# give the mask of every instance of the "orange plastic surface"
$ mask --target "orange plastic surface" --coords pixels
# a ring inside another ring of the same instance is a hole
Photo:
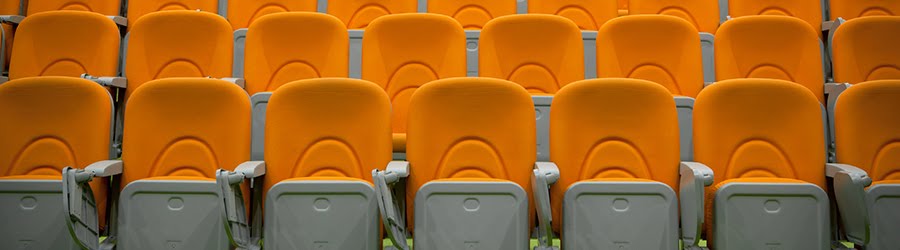
[[[888,79],[900,79],[900,17],[892,16],[880,16],[853,19],[840,26],[834,34],[832,45],[832,58],[834,77],[836,82],[853,84],[868,81]]]
[[[228,0],[228,19],[232,25],[233,29],[247,28],[262,16],[275,13],[290,12],[313,12],[317,11],[317,0]]]
[[[628,0],[528,0],[528,9],[529,13],[546,14],[556,15],[565,17],[575,22],[578,27],[583,30],[597,30],[606,22],[619,16],[619,2]]]
[[[516,10],[517,0],[494,0],[490,1],[478,0],[429,0],[427,8],[428,13],[436,13],[450,16],[457,20],[466,29],[481,29],[489,21],[500,16],[516,14]]]
[[[837,162],[852,165],[864,170],[873,181],[900,180],[900,135],[900,92],[900,80],[881,80],[857,84],[842,93],[835,106],[835,137]]]
[[[847,20],[853,19],[858,17],[871,16],[895,16],[900,15],[900,1],[892,0],[830,0],[829,11],[832,20],[841,17]]]
[[[690,1],[678,0],[630,0],[629,7],[629,14],[633,15],[644,14],[659,14],[675,16],[682,18],[688,21],[700,32],[705,32],[715,34],[720,22],[719,5],[718,0],[694,0]]]
[[[729,0],[729,11],[728,15],[734,18],[746,16],[761,15],[790,16],[800,18],[816,30],[820,30],[823,19],[822,1],[816,0]],[[818,31],[816,35],[822,35]]]
[[[135,25],[137,21],[141,19],[146,15],[151,13],[160,11],[181,10],[202,11],[212,13],[218,13],[218,0],[128,0],[127,12],[128,24],[129,29]]]
[[[335,1],[333,0],[328,2],[327,13],[336,16],[343,21],[347,29],[364,29],[375,19],[382,16],[392,14],[417,12],[417,0],[341,0]]]
[[[121,4],[120,0],[28,0],[27,15],[31,16],[36,13],[59,10],[68,10],[93,12],[108,16],[121,16],[120,12]],[[16,0],[7,0],[11,2]]]

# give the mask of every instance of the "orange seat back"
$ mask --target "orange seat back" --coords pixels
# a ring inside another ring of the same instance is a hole
[[[392,114],[393,130],[396,134],[406,132],[409,101],[415,90],[424,84],[437,79],[466,76],[466,45],[464,30],[455,20],[447,16],[435,14],[399,14],[376,19],[366,31],[362,43],[362,79],[377,83],[386,91],[392,103],[393,110]]]
[[[900,181],[900,124],[900,80],[879,80],[856,85],[843,92],[837,102],[834,115],[836,152],[838,162],[852,165],[865,170],[873,181]]]
[[[27,8],[27,14],[29,17],[36,13],[59,10],[85,11],[99,13],[106,16],[120,16],[121,3],[120,0],[29,0]],[[12,2],[17,0],[7,0]]]
[[[579,81],[568,85],[555,95],[550,116],[550,158],[560,168],[560,178],[551,188],[551,197],[553,216],[553,227],[558,233],[561,227],[563,199],[566,192],[572,184],[587,180],[602,181],[609,178],[660,181],[677,191],[679,176],[679,135],[678,120],[674,100],[666,89],[658,84],[644,80],[619,78],[607,78]]]
[[[427,2],[427,12],[446,15],[450,16],[457,20],[465,29],[481,29],[489,21],[500,16],[516,14],[517,9],[517,1],[513,0],[495,0],[491,1],[477,0],[431,0]]]
[[[136,22],[148,14],[161,11],[180,10],[202,11],[212,13],[218,13],[218,0],[128,0],[127,11],[128,25],[129,29],[134,26]],[[182,21],[185,24],[191,23]]]
[[[364,29],[375,19],[382,16],[392,14],[417,12],[417,0],[342,0],[338,1],[328,1],[327,13],[337,17],[342,21],[348,29]]]
[[[536,159],[535,116],[530,95],[521,87],[509,81],[487,78],[453,78],[435,81],[422,86],[412,97],[408,124],[407,158],[411,165],[407,189],[407,214],[414,214],[413,206],[417,191],[426,183],[438,180],[466,181],[507,180],[519,184],[532,198],[530,176]],[[412,217],[408,217],[408,227],[414,225]],[[529,214],[533,214],[533,206],[529,206]]]
[[[888,0],[830,0],[829,11],[831,20],[835,20],[839,17],[849,20],[859,17],[870,16],[895,16],[900,15],[900,1]]]
[[[321,178],[351,178],[372,182],[371,169],[383,169],[391,159],[390,102],[387,96],[379,86],[368,81],[344,78],[319,78],[292,82],[275,91],[271,98],[267,109],[266,136],[265,142],[267,170],[264,190],[268,190],[274,185],[281,181],[292,178],[308,177]]]
[[[817,97],[820,102],[824,103],[824,74],[821,51],[821,46],[817,36],[817,31],[801,20],[793,17],[775,16],[749,16],[730,20],[722,25],[716,35],[715,48],[715,64],[717,81],[739,78],[765,78],[785,80],[801,84],[810,90]]]
[[[479,75],[483,77],[499,78],[515,82],[525,87],[529,92],[536,93],[550,94],[554,93],[563,86],[571,82],[584,79],[584,57],[581,33],[577,26],[571,20],[553,15],[529,14],[505,16],[493,20],[484,27],[479,42]]]
[[[16,79],[35,76],[66,76],[77,77],[85,73],[96,76],[118,76],[120,36],[116,24],[105,16],[96,13],[77,11],[55,11],[34,14],[28,17],[19,25],[16,38],[18,42],[13,51],[17,56],[12,57],[9,74],[11,79]]]
[[[835,82],[856,83],[868,81],[887,79],[900,79],[900,17],[890,16],[878,16],[853,19],[840,26],[835,33],[832,41],[832,57],[834,77]]]
[[[317,11],[317,0],[229,0],[227,17],[232,25],[233,29],[247,28],[258,19],[262,16],[275,13],[290,12],[313,12]]]
[[[690,23],[680,18],[663,15],[636,15],[618,18],[606,23],[598,32],[597,41],[597,73],[600,78],[610,77],[643,79],[655,82],[667,88],[671,94],[691,97],[695,97],[703,87],[704,82],[703,78],[702,55],[697,30],[692,27]]]
[[[149,178],[214,180],[216,169],[232,170],[245,161],[249,160],[250,144],[251,109],[248,95],[237,85],[222,80],[201,78],[170,78],[149,82],[134,92],[126,104],[122,156],[124,167],[122,187],[134,181]]]
[[[728,15],[734,18],[746,16],[761,15],[790,16],[802,19],[806,23],[816,30],[820,30],[823,19],[822,1],[818,0],[728,0]],[[816,35],[822,35],[818,31]]]
[[[246,89],[251,95],[258,92],[273,91],[284,84],[292,81],[311,78],[328,77],[348,77],[348,59],[349,41],[348,34],[342,23],[337,18],[325,14],[310,12],[290,12],[273,14],[264,17],[253,23],[248,30],[245,47],[244,75],[246,82]]]
[[[126,95],[130,95],[144,83],[151,80],[172,77],[208,77],[217,78],[230,77],[232,72],[233,34],[230,26],[224,18],[211,13],[195,11],[163,11],[149,14],[132,26],[127,47],[125,74],[128,80]]]
[[[620,0],[528,0],[528,9],[529,13],[558,15],[572,20],[581,30],[597,30],[606,22],[618,16],[619,4]]]
[[[648,14],[658,14],[676,16],[684,19],[688,21],[700,32],[705,32],[715,34],[720,22],[719,4],[718,0],[695,0],[691,1],[675,0],[630,0],[629,7],[629,15]]]

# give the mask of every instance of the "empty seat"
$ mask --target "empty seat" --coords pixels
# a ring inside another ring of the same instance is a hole
[[[103,15],[95,13],[79,11],[53,11],[39,13],[28,16],[18,27],[16,40],[18,45],[12,50],[16,55],[11,58],[9,75],[11,79],[16,79],[35,76],[66,76],[77,77],[85,73],[96,76],[118,76],[120,36],[118,28],[114,22]]]
[[[819,0],[728,0],[728,15],[734,18],[746,16],[761,15],[792,16],[803,20],[817,31],[821,29],[823,20],[823,1]],[[822,35],[818,31],[816,35]]]
[[[719,0],[684,1],[676,0],[630,0],[628,8],[630,15],[645,14],[659,14],[676,16],[684,19],[690,22],[699,31],[715,34],[720,22],[719,5]]]
[[[575,22],[578,27],[583,30],[598,30],[605,22],[618,16],[619,4],[620,1],[614,0],[528,0],[528,9],[529,13],[548,14],[563,16]]]
[[[608,22],[598,31],[597,50],[597,73],[599,78],[619,77],[643,79],[658,83],[666,88],[671,94],[691,97],[695,97],[704,86],[701,50],[697,30],[693,28],[691,24],[683,19],[664,15],[638,15],[618,18]]]
[[[289,82],[303,79],[325,77],[348,77],[348,34],[342,23],[335,17],[321,13],[307,12],[293,12],[272,14],[261,18],[250,26],[246,40],[244,62],[244,77],[246,81],[246,90],[252,95],[259,92],[272,91]]]
[[[552,94],[568,83],[584,79],[584,54],[581,33],[577,26],[571,20],[553,15],[530,14],[506,16],[494,19],[484,27],[479,42],[479,76],[504,79],[520,84],[532,93]]]
[[[829,11],[831,20],[834,20],[840,17],[847,20],[859,17],[870,16],[895,16],[900,15],[900,2],[887,0],[830,0]]]
[[[219,0],[128,0],[127,9],[128,27],[133,27],[139,19],[148,14],[159,11],[180,10],[196,10],[214,13],[218,13]],[[184,24],[190,23],[182,20],[178,22]]]
[[[11,81],[0,85],[0,120],[0,152],[0,202],[5,205],[0,208],[0,218],[6,222],[0,228],[0,246],[20,246],[27,241],[28,248],[51,249],[80,249],[71,239],[64,220],[65,212],[61,205],[62,193],[61,171],[65,167],[84,168],[90,164],[115,157],[111,144],[112,101],[106,89],[95,83],[87,80],[67,77],[33,77]],[[97,180],[91,183],[92,195],[97,198],[96,206],[100,214],[94,214],[93,220],[94,226],[105,225],[105,215],[107,182],[103,180]]]
[[[127,46],[125,75],[129,81],[126,95],[130,95],[145,82],[156,79],[172,77],[203,77],[222,78],[231,76],[233,55],[232,36],[232,28],[225,19],[215,14],[198,11],[162,11],[149,14],[142,18],[131,27]]]
[[[489,21],[500,16],[516,14],[517,8],[517,1],[513,0],[497,0],[493,1],[473,0],[429,0],[427,3],[427,12],[446,15],[450,16],[457,20],[466,29],[480,29]]]
[[[457,21],[447,16],[434,14],[416,14],[391,15],[376,19],[365,32],[362,44],[362,79],[377,83],[386,91],[392,102],[392,127],[395,134],[395,150],[401,153],[405,143],[405,136],[410,99],[416,89],[433,80],[452,77],[461,77],[466,75],[466,44],[464,31]]]
[[[829,201],[825,191],[825,153],[824,126],[821,106],[815,96],[802,86],[781,80],[769,79],[735,79],[716,83],[702,91],[697,99],[694,110],[694,144],[695,160],[709,166],[715,173],[715,182],[707,190],[707,226],[707,237],[714,249],[763,249],[775,246],[785,249],[824,249],[829,247]]]
[[[365,29],[372,21],[381,16],[392,14],[417,12],[417,0],[342,0],[340,1],[328,1],[327,13],[336,16],[345,24],[348,29]]]
[[[232,25],[233,29],[247,28],[256,20],[265,15],[274,13],[302,11],[316,12],[318,7],[317,0],[266,0],[262,1],[258,0],[228,0],[228,8],[227,17]]]
[[[873,183],[866,191],[865,205],[869,210],[869,220],[864,222],[870,225],[871,230],[868,234],[870,241],[866,248],[879,249],[889,249],[900,245],[900,239],[895,237],[900,221],[897,211],[900,211],[900,164],[900,128],[900,92],[900,80],[880,80],[858,84],[842,93],[835,106],[835,137],[837,162],[855,166],[867,172]]]
[[[121,3],[120,0],[32,0],[27,2],[27,15],[30,16],[37,13],[49,11],[62,10],[66,10],[85,11],[99,13],[106,16],[120,16]]]
[[[738,78],[765,78],[785,80],[803,85],[817,97],[820,102],[824,103],[824,74],[822,58],[822,50],[818,37],[819,33],[805,22],[797,18],[781,16],[749,16],[733,19],[724,23],[717,32],[715,44],[715,63],[716,77],[719,81]]]
[[[853,19],[840,26],[835,32],[831,45],[834,76],[835,82],[854,84],[867,81],[886,79],[900,79],[900,47],[896,46],[900,43],[900,17],[878,16]]]

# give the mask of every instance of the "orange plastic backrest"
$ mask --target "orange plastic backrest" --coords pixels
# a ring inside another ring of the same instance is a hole
[[[83,168],[94,162],[111,159],[111,131],[112,101],[106,89],[93,82],[77,78],[52,77],[34,77],[15,80],[0,85],[0,126],[0,165],[0,178],[35,179],[52,179],[61,180],[61,171],[64,167]],[[104,225],[107,182],[98,178],[90,183],[98,206],[100,225]]]
[[[577,81],[568,85],[555,95],[550,116],[550,159],[560,167],[560,178],[551,188],[554,228],[559,233],[562,218],[561,214],[564,195],[571,185],[581,181],[615,178],[654,180],[664,183],[678,191],[679,143],[678,120],[674,100],[667,90],[659,84],[639,79],[614,78]]]
[[[272,91],[289,82],[303,79],[325,77],[348,77],[349,40],[348,34],[342,23],[335,17],[321,13],[309,12],[288,12],[267,15],[254,22],[248,30],[245,48],[245,59],[244,68],[247,92],[252,95],[258,92]]]
[[[208,77],[217,78],[230,77],[232,72],[233,38],[232,29],[225,19],[212,13],[193,11],[163,11],[149,14],[136,23],[131,28],[126,58],[126,70],[125,74],[128,80],[126,95],[130,95],[145,82],[156,79],[172,77]]]
[[[839,163],[850,164],[865,170],[873,181],[900,180],[900,123],[900,92],[900,80],[880,80],[858,84],[846,90],[838,99],[835,108],[835,138],[837,158]]]
[[[716,35],[715,50],[716,77],[718,81],[739,78],[765,78],[785,80],[801,84],[813,92],[820,102],[824,103],[824,77],[821,50],[821,46],[817,36],[818,32],[801,20],[793,17],[775,16],[748,16],[730,20],[722,25]]]
[[[313,12],[317,11],[317,0],[228,0],[228,11],[227,15],[228,19],[232,25],[233,29],[247,28],[262,16],[275,13],[304,11],[302,12]]]
[[[417,14],[400,14],[387,16],[375,20],[365,32],[362,44],[362,79],[378,83],[387,93],[393,105],[392,119],[394,132],[403,134],[406,130],[409,101],[414,91],[424,84],[437,79],[466,76],[466,46],[464,30],[455,20],[447,16],[435,14]]]
[[[264,190],[268,190],[274,185],[281,181],[292,178],[312,177],[325,178],[351,178],[363,180],[371,183],[371,169],[383,169],[391,159],[390,102],[383,90],[376,84],[362,80],[343,78],[320,78],[292,82],[275,91],[270,100],[267,111],[266,123],[265,156],[267,167]]]
[[[95,13],[79,11],[53,11],[39,13],[29,16],[19,25],[16,38],[18,42],[13,51],[16,56],[12,57],[9,74],[11,79],[36,76],[68,76],[77,77],[85,73],[96,76],[118,76],[120,36],[116,24],[105,16]]]
[[[816,30],[820,30],[823,19],[822,1],[818,0],[729,0],[729,10],[728,15],[734,18],[746,16],[761,15],[791,16],[799,18],[803,20],[809,25]],[[822,35],[818,31],[817,36]]]
[[[187,10],[198,11],[196,10],[212,13],[218,13],[218,0],[127,0],[128,4],[127,9],[128,27],[134,27],[135,23],[146,15],[154,12],[174,10]]]
[[[835,33],[832,41],[832,57],[834,77],[835,82],[858,83],[868,81],[886,79],[900,79],[900,17],[892,16],[878,16],[853,19],[840,26]]]
[[[859,17],[870,16],[895,16],[900,15],[900,1],[890,0],[830,0],[829,11],[831,20],[835,20],[839,17],[849,20]]]
[[[694,148],[695,161],[706,164],[713,170],[716,177],[713,186],[723,181],[736,178],[782,178],[799,180],[815,184],[825,190],[825,154],[824,127],[821,107],[815,96],[802,86],[781,80],[769,79],[735,79],[716,83],[703,90],[696,100],[693,114]]]
[[[675,0],[630,0],[629,11],[629,15],[646,14],[659,14],[675,16],[682,18],[688,21],[700,32],[705,32],[715,34],[720,22],[719,5],[718,0],[695,0],[691,1]]]
[[[28,0],[27,15],[30,16],[42,12],[61,10],[85,11],[99,13],[106,16],[120,16],[121,3],[120,0]],[[17,0],[7,0],[12,2]]]
[[[529,13],[558,15],[572,20],[581,30],[597,30],[606,22],[618,16],[619,4],[617,0],[528,0],[528,9]]]
[[[347,29],[365,29],[371,22],[377,18],[385,15],[401,13],[412,13],[417,11],[417,0],[341,0],[337,1],[328,1],[327,13],[336,16],[345,24]]]
[[[702,55],[699,44],[698,33],[690,23],[680,18],[663,15],[633,15],[614,19],[608,22],[598,31],[597,42],[597,73],[599,78],[614,77],[621,77],[642,79],[652,81],[662,85],[672,94],[693,97],[697,95],[703,87],[704,82],[703,78]]]
[[[477,0],[431,0],[427,2],[427,9],[428,13],[436,13],[450,16],[454,18],[466,29],[481,29],[489,21],[500,16],[516,14],[516,0],[495,0],[491,1]]]
[[[493,20],[484,27],[479,42],[479,76],[504,79],[517,83],[525,87],[529,92],[550,94],[554,93],[563,86],[571,82],[584,79],[584,57],[581,33],[577,26],[570,20],[558,16],[538,14],[504,16]]]
[[[151,81],[134,92],[126,104],[122,156],[124,167],[122,188],[132,181],[154,177],[206,179],[213,180],[217,169],[231,170],[243,162],[249,160],[250,144],[251,109],[248,95],[237,85],[217,79],[197,78],[170,78]]]
[[[414,93],[411,102],[408,130],[407,157],[411,168],[407,189],[407,214],[414,214],[413,205],[417,191],[426,183],[437,180],[494,179],[511,181],[521,186],[532,198],[530,177],[536,159],[535,116],[531,97],[521,86],[505,80],[486,78],[452,78],[435,81],[424,85]],[[412,217],[408,217],[408,227],[414,225]],[[533,214],[533,206],[529,206],[529,214]]]

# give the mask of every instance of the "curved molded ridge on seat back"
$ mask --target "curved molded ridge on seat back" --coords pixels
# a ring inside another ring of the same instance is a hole
[[[619,5],[618,0],[528,0],[528,9],[529,13],[558,15],[570,19],[582,30],[597,30],[606,22],[618,16]]]
[[[488,21],[501,16],[516,14],[517,8],[517,1],[513,0],[496,0],[492,1],[476,0],[431,0],[427,2],[427,9],[428,13],[433,13],[447,15],[452,17],[458,21],[466,29],[481,29]]]
[[[317,0],[228,0],[228,11],[227,16],[234,29],[246,28],[250,26],[262,16],[275,13],[290,12],[313,12],[317,11]]]
[[[387,16],[375,20],[366,31],[363,39],[362,66],[362,79],[378,83],[388,94],[393,105],[392,119],[394,132],[402,133],[406,131],[406,119],[409,107],[409,101],[414,91],[425,83],[444,78],[466,76],[466,47],[464,31],[457,21],[447,16],[435,14],[416,14],[400,14]]]
[[[573,82],[562,89],[555,95],[552,105],[553,111],[550,115],[550,159],[560,167],[560,179],[551,188],[554,222],[553,229],[559,232],[562,219],[561,214],[564,195],[571,185],[580,181],[609,178],[627,178],[655,180],[666,184],[674,190],[678,190],[679,144],[678,120],[674,100],[669,92],[659,84],[639,79],[605,78]]]
[[[156,12],[162,11],[179,10],[201,11],[211,13],[218,13],[218,0],[128,0],[127,9],[128,26],[130,30],[135,25],[137,21],[141,19],[146,15]]]
[[[504,16],[493,20],[484,27],[479,42],[479,76],[504,79],[515,82],[525,87],[529,92],[550,94],[554,93],[563,86],[571,82],[584,79],[584,57],[581,33],[577,26],[572,21],[558,16],[538,14]]]
[[[900,1],[884,0],[830,0],[829,8],[830,18],[832,21],[840,17],[849,20],[859,17],[872,16],[895,16],[900,15]]]
[[[391,159],[392,146],[390,116],[391,108],[389,98],[377,84],[362,80],[343,78],[320,78],[297,81],[287,84],[275,91],[268,104],[265,141],[266,151],[267,172],[265,180],[265,190],[286,179],[301,177],[344,177],[355,178],[371,182],[371,170],[384,168]]]
[[[840,26],[835,33],[832,41],[832,59],[834,67],[834,81],[853,84],[868,81],[888,79],[900,79],[900,16],[878,16],[853,19]]]
[[[775,16],[748,16],[730,20],[722,25],[716,35],[715,50],[716,76],[719,81],[738,78],[766,78],[790,81],[801,84],[813,92],[820,102],[824,103],[824,76],[822,62],[821,47],[816,30],[801,20],[793,17]]]
[[[136,91],[127,102],[125,113],[123,152],[124,169],[122,188],[132,181],[153,177],[177,177],[214,178],[215,171],[220,168],[228,170],[234,169],[237,165],[249,159],[250,145],[250,105],[248,95],[237,85],[222,80],[202,78],[169,78],[149,82]]]
[[[694,28],[701,32],[705,32],[715,34],[720,22],[719,7],[719,0],[695,0],[691,1],[675,0],[629,0],[629,15],[646,14],[658,14],[676,16],[686,20],[690,22]]]
[[[822,1],[812,0],[728,0],[729,6],[728,15],[735,18],[744,16],[765,15],[788,16],[799,18],[816,30],[820,30],[823,19],[822,5]],[[821,32],[816,32],[817,36],[821,36]]]
[[[597,44],[597,70],[599,78],[612,77],[619,77],[643,79],[655,82],[665,87],[671,94],[694,97],[699,93],[703,86],[702,54],[698,38],[698,31],[692,27],[690,23],[680,18],[663,15],[634,15],[614,19],[608,22],[598,31]]]
[[[105,16],[96,13],[77,11],[53,11],[34,14],[25,19],[17,28],[16,45],[12,52],[17,55],[11,58],[9,75],[11,79],[36,76],[68,76],[77,77],[85,73],[96,76],[117,76],[119,63],[119,51],[120,41],[119,30],[115,23]]]
[[[520,86],[505,80],[486,78],[450,78],[427,83],[414,93],[410,105],[407,148],[407,158],[411,165],[411,173],[408,180],[407,203],[408,207],[407,214],[414,214],[412,209],[417,191],[429,181],[441,179],[449,180],[464,178],[490,178],[508,180],[520,185],[531,197],[531,170],[536,159],[535,119],[533,106],[530,95]],[[408,227],[414,225],[412,217],[408,217]]]
[[[794,179],[812,183],[826,190],[824,172],[824,132],[821,106],[812,95],[801,86],[780,80],[768,79],[735,79],[720,82],[712,85],[700,93],[694,106],[694,144],[695,160],[709,166],[716,174],[714,186],[720,182],[735,178],[748,178],[757,177]]]
[[[417,12],[417,0],[341,0],[337,1],[328,1],[327,13],[337,17],[345,24],[347,29],[365,29],[371,22],[379,17],[391,14],[406,13],[410,13]]]
[[[245,71],[246,89],[251,95],[258,92],[273,91],[284,84],[293,81],[311,78],[328,77],[348,77],[348,59],[349,41],[348,34],[342,23],[336,18],[326,14],[311,12],[288,12],[268,15],[253,23],[247,33],[245,59]]]
[[[203,77],[222,78],[231,76],[233,55],[233,34],[230,26],[224,18],[211,13],[195,11],[162,11],[146,15],[131,28],[126,58],[126,75],[129,84],[126,92],[128,96],[144,83],[151,80],[172,77]]]
[[[49,11],[62,10],[85,11],[98,13],[107,16],[121,16],[120,11],[121,5],[120,0],[29,0],[27,8],[27,15],[30,17],[35,14]],[[7,0],[12,1],[16,0]]]
[[[900,92],[900,80],[880,80],[867,82],[856,85],[842,93],[835,107],[835,139],[838,162],[853,165],[867,171],[873,181],[900,180],[900,135]]]

